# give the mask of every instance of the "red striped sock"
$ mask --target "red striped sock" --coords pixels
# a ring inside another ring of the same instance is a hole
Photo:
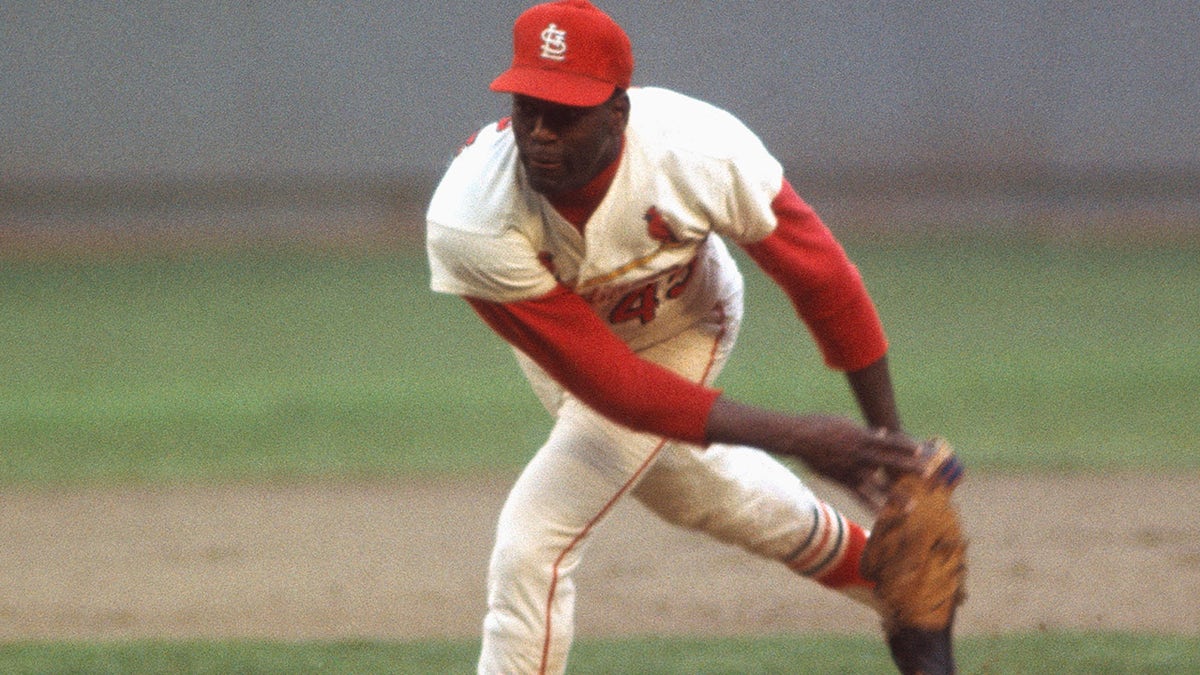
[[[872,588],[874,584],[862,577],[860,569],[860,562],[868,537],[866,531],[856,523],[847,520],[848,543],[841,556],[834,565],[813,579],[822,585],[835,589],[841,589],[854,586]]]

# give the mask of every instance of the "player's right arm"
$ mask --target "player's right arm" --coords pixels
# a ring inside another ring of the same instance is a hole
[[[467,297],[468,302],[494,331],[531,358],[564,388],[609,419],[637,430],[698,444],[707,443],[705,428],[709,411],[720,392],[693,382],[662,366],[640,357],[611,331],[580,296],[562,285],[549,293],[534,299],[501,303]]]
[[[639,357],[612,333],[579,296],[562,286],[555,291],[533,300],[500,303],[467,298],[474,309],[492,329],[528,355],[566,389],[605,416],[637,430],[702,445],[716,442],[751,446],[804,461],[811,469],[846,486],[868,505],[877,506],[884,488],[876,471],[881,466],[901,472],[916,470],[915,444],[902,434],[875,435],[845,417],[818,415],[790,415],[736,402],[715,390],[690,381],[664,367]]]

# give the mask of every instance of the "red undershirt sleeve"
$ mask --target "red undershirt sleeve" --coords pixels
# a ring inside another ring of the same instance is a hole
[[[810,206],[799,197],[786,179],[771,205],[779,223],[774,231],[762,241],[741,245],[748,254],[787,294],[797,313],[812,333],[828,366],[836,370],[855,371],[870,365],[887,353],[887,341],[876,309],[867,292],[859,271],[848,258],[841,246]]]
[[[550,294],[531,300],[503,303],[466,298],[473,308],[492,329],[531,358],[567,390],[606,417],[633,429],[697,444],[706,444],[705,429],[709,412],[720,391],[693,382],[662,366],[639,357],[606,326],[585,301],[567,288],[561,286]]]

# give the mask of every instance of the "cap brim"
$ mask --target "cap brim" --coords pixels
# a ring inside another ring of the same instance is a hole
[[[591,107],[599,105],[611,97],[616,88],[612,83],[604,82],[570,73],[539,68],[525,68],[514,66],[492,81],[489,89],[499,92],[520,94],[568,106],[583,107]]]

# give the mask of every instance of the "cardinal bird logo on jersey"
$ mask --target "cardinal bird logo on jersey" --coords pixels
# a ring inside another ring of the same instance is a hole
[[[648,224],[648,233],[651,238],[662,243],[665,246],[676,246],[682,243],[671,230],[666,221],[656,207],[652,206],[645,213],[644,218]]]

